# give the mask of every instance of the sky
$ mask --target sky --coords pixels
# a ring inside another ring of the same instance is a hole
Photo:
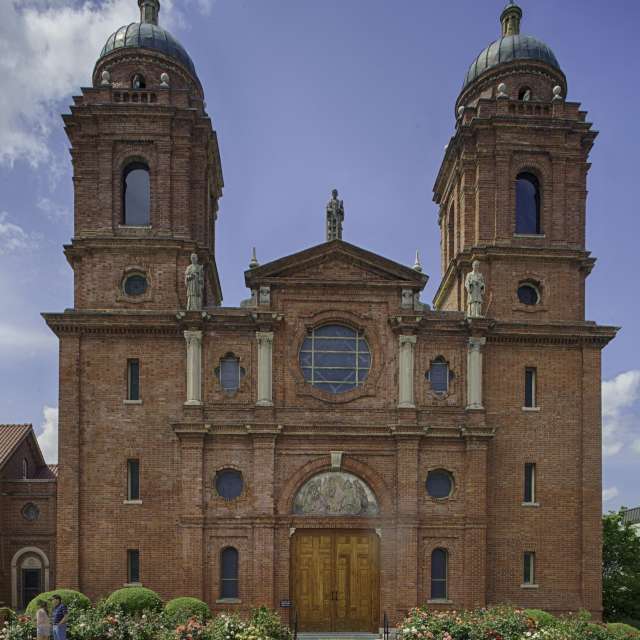
[[[162,0],[160,23],[177,37],[193,58],[206,94],[207,108],[219,138],[225,184],[217,230],[217,258],[226,306],[237,306],[246,295],[243,278],[254,245],[261,264],[324,240],[324,207],[333,187],[339,188],[346,212],[344,239],[410,266],[417,248],[430,279],[422,300],[431,301],[440,279],[437,209],[432,201],[432,186],[454,126],[454,104],[468,66],[484,47],[499,36],[500,0]],[[89,81],[95,61],[110,32],[138,18],[137,0],[0,0],[0,422],[33,423],[48,461],[57,461],[57,340],[39,317],[42,311],[60,311],[72,306],[72,273],[61,251],[71,238],[73,199],[68,145],[60,116]],[[640,505],[640,304],[637,239],[640,234],[640,212],[635,194],[640,122],[637,115],[640,5],[636,0],[520,0],[524,12],[522,32],[539,37],[552,47],[569,81],[568,100],[580,101],[600,134],[592,151],[587,214],[587,247],[599,260],[587,284],[587,319],[623,328],[603,353],[604,510]]]

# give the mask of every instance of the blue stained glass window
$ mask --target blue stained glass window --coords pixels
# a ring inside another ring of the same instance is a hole
[[[428,374],[428,378],[431,384],[432,391],[439,393],[447,393],[448,391],[450,374],[448,365],[442,358],[438,358],[432,362]]]
[[[341,325],[323,325],[312,330],[310,334],[304,339],[299,356],[299,361],[305,380],[317,388],[335,394],[344,393],[362,385],[368,376],[371,365],[371,354],[366,340],[353,328]]]
[[[428,474],[426,483],[428,494],[432,497],[438,499],[443,499],[448,497],[451,495],[453,488],[453,480],[450,474],[445,470],[440,469],[431,471]]]
[[[237,391],[240,385],[241,371],[238,358],[231,356],[227,356],[220,361],[219,376],[220,383],[223,389],[230,392]]]
[[[239,593],[238,566],[238,551],[232,547],[227,547],[221,551],[221,576],[220,595],[222,599],[229,598],[238,598]]]
[[[540,205],[540,190],[539,183],[536,177],[529,173],[522,173],[517,176],[516,183],[516,234],[535,235],[541,234]]]
[[[232,469],[226,469],[218,472],[215,478],[215,487],[218,495],[228,501],[234,500],[241,495],[244,485],[242,475],[239,471]]]

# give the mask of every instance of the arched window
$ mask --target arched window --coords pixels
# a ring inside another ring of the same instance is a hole
[[[541,233],[540,207],[540,188],[538,180],[533,174],[524,172],[518,175],[516,179],[516,234],[537,235]]]
[[[132,80],[132,88],[135,89],[142,89],[146,88],[146,82],[144,76],[140,74],[135,74]]]
[[[432,392],[440,394],[446,394],[449,390],[449,383],[452,376],[447,362],[442,356],[438,356],[431,362],[429,371],[427,372],[426,376],[430,383]]]
[[[215,369],[215,373],[223,390],[228,393],[234,393],[239,389],[241,380],[245,375],[245,370],[239,364],[240,360],[232,353],[227,353],[220,361],[220,366]]]
[[[28,479],[28,474],[29,470],[28,465],[28,461],[25,457],[22,462],[22,475],[23,479]]]
[[[238,568],[238,561],[239,555],[237,550],[232,547],[228,547],[222,550],[220,558],[221,570],[220,593],[221,599],[232,598],[238,598],[239,591]]]
[[[432,551],[431,560],[431,600],[446,600],[448,596],[447,584],[448,562],[448,553],[446,549],[438,548]]]
[[[532,92],[530,88],[525,86],[520,89],[519,92],[518,96],[520,101],[530,101],[532,96]]]
[[[123,173],[123,183],[122,187],[123,199],[122,205],[123,209],[123,224],[128,225],[150,225],[150,176],[148,167],[145,163],[139,162],[134,162],[127,165]]]

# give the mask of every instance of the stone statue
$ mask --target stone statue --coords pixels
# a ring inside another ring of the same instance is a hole
[[[342,226],[344,219],[344,208],[343,201],[338,198],[338,190],[333,188],[331,200],[327,203],[326,210],[326,237],[327,241],[338,239],[342,240]]]
[[[482,306],[484,298],[485,288],[485,283],[483,275],[479,272],[480,262],[475,259],[472,264],[472,271],[467,274],[465,281],[465,288],[468,294],[467,301],[467,311],[466,315],[471,318],[478,317],[482,317]]]
[[[198,263],[198,256],[194,252],[191,256],[191,263],[187,268],[185,272],[185,285],[187,289],[187,302],[186,311],[201,311],[203,303],[204,275],[203,266]]]

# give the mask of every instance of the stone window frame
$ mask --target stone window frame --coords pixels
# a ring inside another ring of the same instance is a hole
[[[154,142],[121,140],[116,143],[122,147],[114,156],[112,167],[112,192],[113,226],[119,235],[145,237],[157,226],[158,214],[157,194],[158,180],[158,171],[157,150]],[[148,225],[128,225],[124,224],[123,198],[124,194],[124,173],[127,166],[134,163],[145,163],[149,169],[150,208]]]
[[[23,505],[20,512],[23,519],[29,523],[33,523],[39,520],[41,513],[41,511],[37,504],[32,501],[29,501]],[[29,517],[27,514],[27,510],[31,508],[35,508],[35,513],[34,517]]]
[[[515,155],[509,177],[510,182],[508,188],[511,217],[511,236],[516,240],[544,240],[547,236],[547,232],[552,226],[553,200],[553,188],[552,169],[550,161],[545,161],[526,155],[519,157]],[[524,173],[528,173],[534,176],[538,182],[539,196],[540,224],[541,234],[521,234],[516,231],[517,216],[516,203],[516,184],[518,176]]]
[[[231,526],[226,532],[210,536],[207,545],[208,565],[210,573],[208,579],[208,589],[211,595],[215,611],[230,605],[241,605],[247,592],[246,584],[249,584],[253,551],[249,543],[249,539],[244,530]],[[220,598],[221,588],[221,554],[224,548],[234,547],[238,553],[238,598]]]
[[[451,568],[456,565],[457,561],[458,551],[457,546],[459,542],[458,537],[445,535],[436,538],[430,539],[424,548],[423,563],[423,576],[421,582],[421,588],[424,589],[423,598],[428,605],[449,605],[456,601],[457,597],[457,585],[452,579],[453,572]],[[444,549],[447,553],[447,599],[431,599],[431,580],[432,554],[437,549]]]
[[[512,305],[512,311],[526,313],[530,314],[545,313],[549,311],[548,301],[550,296],[550,292],[551,286],[548,279],[544,275],[534,272],[528,271],[520,274],[514,272],[512,275],[513,279],[511,287],[513,292]],[[536,288],[539,294],[539,300],[537,304],[533,305],[527,305],[521,302],[518,297],[518,288],[523,285],[530,285]]]
[[[28,555],[35,555],[40,558],[42,565],[44,588],[45,593],[50,587],[50,563],[47,555],[41,548],[34,546],[26,546],[17,550],[13,556],[10,563],[11,569],[11,606],[15,611],[18,607],[18,561],[20,561],[20,568]]]
[[[248,504],[251,498],[249,488],[250,483],[247,480],[247,475],[243,469],[238,464],[232,463],[227,463],[216,466],[211,477],[210,490],[211,488],[211,500],[213,505],[217,508],[225,508],[234,511]],[[216,479],[219,472],[230,470],[236,471],[241,474],[243,485],[240,495],[236,499],[228,500],[218,494],[216,486]]]
[[[242,358],[233,351],[227,351],[217,359],[218,366],[214,368],[214,380],[215,380],[219,391],[228,397],[232,397],[236,396],[247,387],[248,369],[242,366]],[[237,361],[239,369],[239,380],[238,387],[233,390],[227,390],[222,387],[220,376],[221,364],[222,360],[230,357],[235,358]]]
[[[429,340],[418,340],[416,355],[416,372],[421,372],[420,397],[417,401],[430,406],[459,406],[463,402],[460,391],[464,390],[464,377],[467,373],[461,355],[467,347],[461,343],[459,347],[455,344],[435,343]],[[431,390],[430,381],[426,378],[432,362],[438,357],[442,357],[449,366],[450,375],[448,392],[444,393],[435,392]]]
[[[288,344],[288,366],[296,387],[296,393],[300,396],[310,396],[322,401],[334,404],[344,404],[361,398],[376,396],[379,379],[385,368],[386,357],[378,329],[374,320],[368,317],[342,310],[330,310],[301,316]],[[361,333],[369,345],[371,361],[369,374],[363,384],[350,391],[334,394],[317,388],[305,381],[299,362],[299,353],[304,339],[312,329],[329,324],[336,324],[348,326]]]
[[[539,584],[538,580],[539,576],[539,556],[536,544],[526,544],[521,547],[521,551],[518,557],[520,566],[518,572],[521,577],[520,588],[523,589],[539,589]],[[525,582],[524,577],[524,568],[525,554],[532,554],[532,573],[530,582]]]
[[[424,493],[429,502],[440,504],[448,503],[453,500],[457,499],[459,494],[458,477],[457,471],[442,464],[435,464],[427,467],[424,474],[424,479],[422,485]],[[452,489],[449,495],[442,498],[438,498],[430,495],[427,488],[427,480],[429,473],[434,472],[435,471],[444,471],[450,475],[452,482]]]
[[[456,390],[454,389],[452,393],[452,384],[457,377],[453,370],[450,362],[443,354],[439,354],[433,358],[429,359],[429,367],[425,373],[425,378],[428,388],[428,393],[435,398],[440,400],[448,398]],[[434,391],[431,386],[431,381],[429,377],[429,373],[431,370],[433,363],[446,364],[448,372],[448,377],[447,390],[443,392]]]
[[[254,387],[257,383],[256,371],[257,355],[253,350],[250,343],[237,336],[227,336],[218,332],[207,331],[203,336],[203,362],[208,363],[203,366],[204,385],[206,402],[214,404],[226,403],[241,404],[253,404]],[[222,388],[216,370],[219,366],[219,361],[228,354],[232,354],[239,359],[240,367],[245,370],[245,375],[241,377],[239,389],[232,393],[225,392]]]
[[[150,274],[150,269],[146,266],[142,264],[133,264],[128,266],[123,270],[122,274],[116,282],[115,287],[117,292],[116,299],[117,302],[125,302],[135,304],[141,304],[153,301],[153,280]],[[143,276],[148,284],[146,290],[143,294],[135,296],[129,295],[125,292],[125,281],[132,276]]]

